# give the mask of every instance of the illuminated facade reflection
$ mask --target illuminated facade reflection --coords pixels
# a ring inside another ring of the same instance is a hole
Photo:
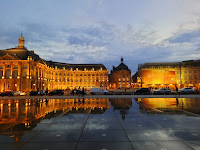
[[[28,99],[24,100],[17,100],[13,101],[5,100],[0,100],[0,131],[5,130],[9,128],[18,124],[24,124],[25,127],[27,127],[32,123],[37,120],[43,119],[46,115],[53,113],[54,114],[62,112],[69,113],[83,113],[88,110],[92,113],[101,113],[105,112],[106,109],[109,109],[109,100],[105,98],[97,99],[78,98],[76,99],[52,99],[32,100]]]
[[[191,112],[193,113],[200,114],[200,99],[198,98],[138,98],[138,101],[140,109],[142,109],[148,112],[173,112],[180,111],[178,112],[185,111]]]

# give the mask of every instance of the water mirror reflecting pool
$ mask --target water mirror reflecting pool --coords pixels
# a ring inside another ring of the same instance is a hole
[[[35,99],[13,100],[0,100],[0,146],[2,150],[18,150],[30,150],[34,149],[43,150],[49,150],[60,149],[58,150],[75,149],[80,150],[85,149],[110,150],[133,149],[144,150],[148,149],[153,150],[171,150],[175,149],[179,150],[190,149],[200,149],[200,98],[140,98],[136,99],[124,98],[117,99],[99,98],[97,99],[81,98],[75,99]]]

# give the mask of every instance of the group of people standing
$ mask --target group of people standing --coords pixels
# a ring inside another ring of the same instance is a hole
[[[37,90],[37,94],[39,95],[43,94],[43,90],[40,91],[38,87]],[[45,93],[47,96],[48,94],[48,88],[46,88]]]
[[[76,88],[72,90],[73,91],[69,94],[75,95],[76,94],[80,96],[80,95],[84,96],[86,94],[83,86],[82,91],[79,86],[78,91]]]

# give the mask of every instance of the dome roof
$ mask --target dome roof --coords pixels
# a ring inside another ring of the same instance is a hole
[[[127,66],[123,63],[122,63],[117,67],[116,66],[115,71],[119,71],[124,70],[130,71],[131,70],[127,67],[129,66]]]

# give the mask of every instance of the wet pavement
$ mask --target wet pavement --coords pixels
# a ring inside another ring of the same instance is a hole
[[[130,98],[77,98],[75,99],[35,99],[13,100],[0,100],[0,149],[5,150],[75,150],[135,150],[200,150],[200,98],[136,98],[138,99]]]

